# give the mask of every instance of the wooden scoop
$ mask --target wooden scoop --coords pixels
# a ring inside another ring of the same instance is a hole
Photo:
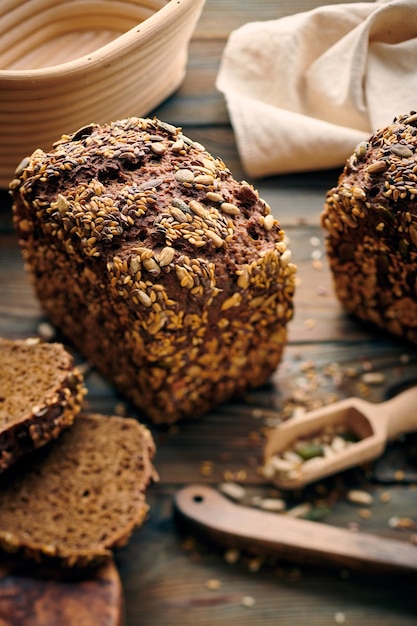
[[[388,574],[395,572],[416,576],[417,570],[417,548],[406,542],[384,538],[368,533],[352,531],[317,522],[280,515],[233,503],[214,489],[206,485],[189,485],[179,490],[175,496],[175,508],[177,513],[183,519],[197,532],[201,532],[218,543],[227,547],[241,548],[254,553],[278,556],[283,559],[295,562],[317,564],[321,566],[342,566],[363,571]]]
[[[295,489],[333,474],[376,458],[384,451],[387,441],[401,434],[417,429],[417,387],[411,387],[390,400],[377,404],[355,397],[349,398],[294,418],[273,429],[269,434],[264,453],[264,475],[280,488]],[[328,429],[337,430],[355,435],[355,442],[338,451],[332,450],[330,454],[315,457],[302,463],[297,467],[286,467],[284,452],[292,449],[298,440],[307,441]]]

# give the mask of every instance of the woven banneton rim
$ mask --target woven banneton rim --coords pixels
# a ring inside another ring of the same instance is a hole
[[[176,90],[184,78],[189,42],[205,0],[54,0],[1,0],[0,8],[0,187],[7,187],[20,161],[39,147],[47,150],[62,134],[74,132],[80,127],[91,122],[102,123],[131,116],[144,116]]]

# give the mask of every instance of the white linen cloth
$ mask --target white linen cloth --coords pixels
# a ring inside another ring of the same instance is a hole
[[[223,53],[216,83],[217,88],[224,94],[242,162],[247,173],[254,178],[275,174],[341,167],[359,142],[367,139],[375,130],[390,123],[396,115],[417,110],[417,0],[378,0],[374,2],[345,3],[318,7],[313,10],[270,21],[248,23],[231,33]]]

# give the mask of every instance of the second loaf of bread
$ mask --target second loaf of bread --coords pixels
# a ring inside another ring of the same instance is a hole
[[[417,113],[413,111],[409,114],[398,116],[388,125],[379,129],[365,142],[360,143],[347,161],[335,187],[327,192],[322,218],[322,225],[326,231],[326,250],[336,293],[346,311],[384,331],[417,344],[417,299],[416,295],[417,271]]]
[[[38,149],[20,165],[10,186],[14,197],[14,218],[24,256],[39,298],[48,316],[89,360],[129,398],[156,422],[171,422],[183,417],[197,416],[250,387],[264,383],[280,361],[287,338],[286,324],[292,316],[295,272],[281,227],[268,206],[248,183],[236,181],[221,160],[213,158],[202,146],[183,135],[181,130],[156,119],[131,118],[102,126],[93,124],[59,140],[48,154]]]

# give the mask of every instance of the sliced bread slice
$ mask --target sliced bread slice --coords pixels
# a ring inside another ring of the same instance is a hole
[[[145,495],[146,488],[157,476],[152,463],[155,447],[149,430],[133,418],[82,413],[78,416],[71,428],[64,431],[57,440],[43,447],[19,462],[0,476],[0,548],[42,562],[53,561],[65,566],[86,566],[98,563],[111,553],[111,549],[126,544],[134,530],[145,521],[148,510]]]
[[[63,429],[71,425],[75,417],[81,409],[85,389],[82,376],[75,366],[72,355],[59,343],[43,343],[37,340],[11,340],[0,338],[0,473],[15,462],[18,458],[56,438]]]

